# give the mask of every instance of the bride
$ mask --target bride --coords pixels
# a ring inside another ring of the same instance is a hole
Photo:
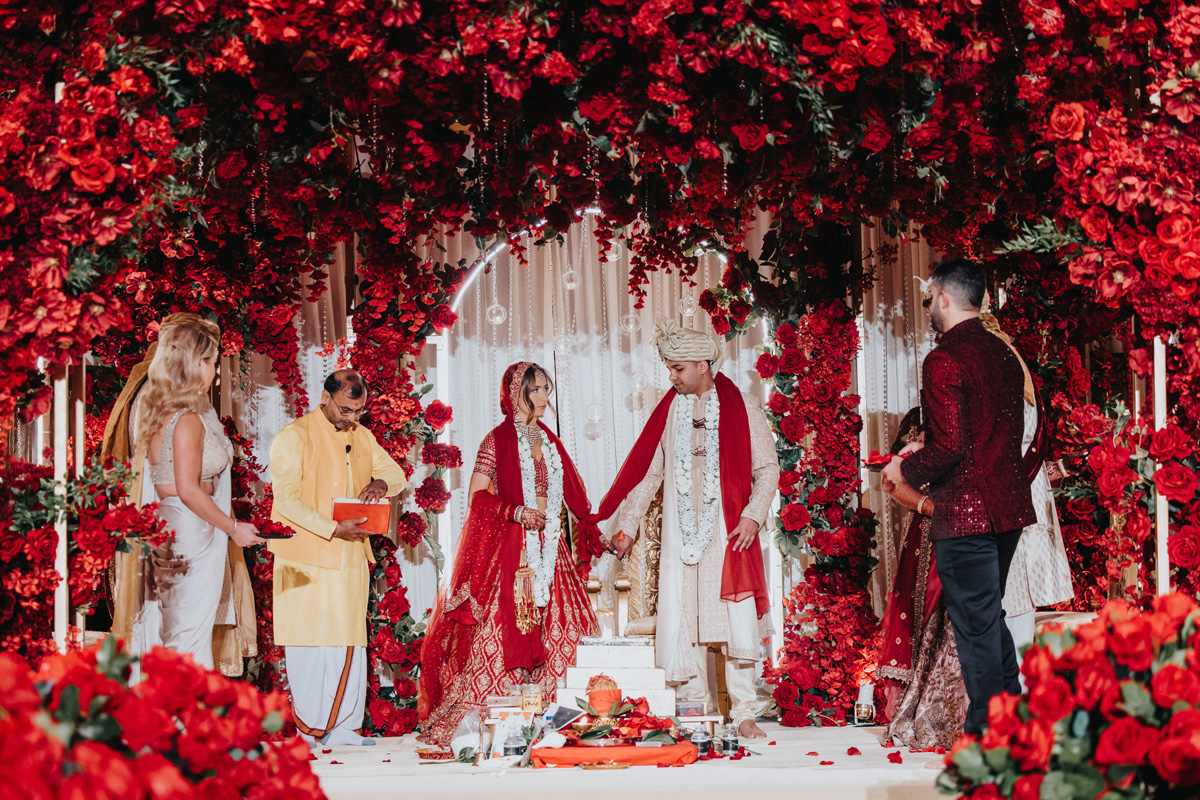
[[[502,379],[500,403],[506,419],[481,442],[468,491],[468,513],[449,586],[439,593],[423,646],[418,712],[421,724],[421,742],[446,747],[463,716],[485,710],[487,696],[508,695],[510,684],[539,683],[545,700],[550,701],[583,636],[596,635],[599,627],[581,574],[572,557],[566,525],[567,509],[579,520],[591,512],[582,480],[562,444],[540,420],[547,408],[553,387],[544,369],[530,362],[520,362],[507,368]],[[583,554],[580,566],[586,571],[597,534],[592,523],[577,524]]]

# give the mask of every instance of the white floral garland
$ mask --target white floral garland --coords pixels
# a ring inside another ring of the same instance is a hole
[[[537,530],[526,530],[526,565],[534,571],[534,599],[537,607],[544,607],[548,604],[557,560],[561,530],[561,512],[563,504],[563,468],[557,447],[543,435],[542,444],[542,454],[547,468],[548,480],[545,517],[547,522],[541,536]],[[518,444],[524,505],[529,508],[537,510],[536,476],[531,444],[521,426],[517,426]]]
[[[678,395],[675,401],[676,434],[675,439],[675,468],[674,477],[682,539],[681,559],[686,565],[698,564],[713,537],[719,507],[720,487],[719,441],[718,428],[720,410],[717,390],[713,387],[705,404],[704,419],[705,428],[704,441],[705,457],[703,483],[703,505],[698,526],[692,491],[692,463],[693,400],[690,395]]]

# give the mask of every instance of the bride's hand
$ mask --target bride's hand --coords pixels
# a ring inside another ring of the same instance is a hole
[[[545,527],[546,521],[544,513],[536,509],[529,508],[525,508],[522,513],[521,518],[521,526],[527,530],[540,530]]]

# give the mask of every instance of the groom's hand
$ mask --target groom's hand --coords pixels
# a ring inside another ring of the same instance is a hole
[[[618,532],[612,539],[611,543],[613,552],[619,559],[624,560],[633,547],[634,543],[634,538],[627,535],[622,532]]]
[[[738,524],[733,530],[728,533],[728,539],[733,541],[734,550],[742,550],[749,549],[752,545],[757,543],[758,534],[760,525],[754,520],[742,515]]]

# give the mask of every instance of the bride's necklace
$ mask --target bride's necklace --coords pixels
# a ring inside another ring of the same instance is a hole
[[[692,414],[693,399],[688,395],[679,395],[675,401],[675,469],[674,476],[679,522],[682,534],[681,560],[686,564],[693,565],[698,563],[711,542],[714,532],[720,494],[719,421],[720,411],[718,393],[714,387],[706,400],[704,414],[704,468],[702,488],[703,502],[698,525],[692,492],[693,483],[692,476],[693,455],[692,442],[693,421]]]
[[[539,427],[534,438],[529,426],[517,424],[518,444],[524,505],[533,509],[537,509],[536,468],[532,451],[532,442],[542,442],[542,455],[547,471],[546,523],[543,531],[525,530],[526,565],[534,572],[534,601],[537,607],[544,607],[548,604],[557,560],[561,530],[561,512],[563,504],[563,467],[557,448],[545,440]]]

